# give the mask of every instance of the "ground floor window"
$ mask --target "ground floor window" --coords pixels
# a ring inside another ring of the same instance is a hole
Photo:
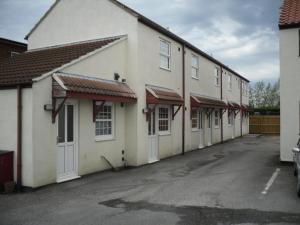
[[[103,105],[100,110],[96,116],[95,129],[96,139],[99,140],[104,140],[111,139],[115,136],[113,134],[114,120],[114,104],[112,103],[107,103]],[[101,102],[95,104],[99,106],[101,105]]]
[[[170,108],[166,106],[161,106],[159,107],[158,108],[158,125],[159,133],[162,134],[169,134],[170,132]]]
[[[191,117],[192,129],[193,131],[197,131],[199,128],[199,115],[198,117],[199,110],[194,108],[193,108],[191,113]]]
[[[215,128],[219,128],[220,118],[220,114],[219,110],[215,110],[215,114],[214,112],[215,116],[214,120],[215,118]]]

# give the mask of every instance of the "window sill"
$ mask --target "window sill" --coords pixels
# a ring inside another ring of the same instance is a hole
[[[219,129],[220,127],[219,126],[215,126],[215,129]]]
[[[193,77],[191,78],[195,80],[199,80],[199,77],[190,76]]]
[[[220,87],[220,84],[215,84],[215,87]]]
[[[104,137],[100,136],[96,136],[95,139],[96,142],[111,141],[115,140],[114,139],[114,137],[112,136],[102,136]]]
[[[171,134],[172,133],[168,131],[166,132],[159,132],[158,135],[161,136],[170,136]]]
[[[171,72],[171,69],[169,68],[165,68],[160,66],[160,69],[170,72]]]
[[[192,129],[192,132],[199,132],[201,130],[197,129]]]

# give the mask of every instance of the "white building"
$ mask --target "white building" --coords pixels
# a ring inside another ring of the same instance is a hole
[[[282,9],[279,22],[280,36],[280,82],[281,126],[281,137],[280,141],[281,157],[281,161],[293,161],[291,150],[297,143],[299,136],[300,130],[299,126],[300,122],[299,117],[300,113],[299,109],[300,95],[300,1],[290,0],[285,0]]]
[[[16,151],[15,157],[20,169],[16,173],[16,180],[24,186],[36,187],[77,178],[83,175],[107,169],[112,165],[116,167],[142,165],[225,141],[248,133],[248,80],[220,62],[164,28],[115,0],[86,0],[84,4],[79,0],[57,0],[54,4],[27,36],[29,51],[13,58],[0,67],[0,104],[0,128],[6,132],[0,132],[0,149]]]

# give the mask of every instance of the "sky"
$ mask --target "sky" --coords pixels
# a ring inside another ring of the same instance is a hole
[[[225,64],[247,78],[253,83],[260,80],[273,81],[279,79],[279,56],[278,19],[282,0],[150,0],[120,0],[120,1],[147,17],[153,20],[178,35]],[[52,4],[55,0],[0,0],[0,37],[6,38],[18,41],[25,42],[24,38],[31,29]]]

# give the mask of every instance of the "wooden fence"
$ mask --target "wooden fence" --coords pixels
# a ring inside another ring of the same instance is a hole
[[[249,123],[249,130],[250,134],[266,134],[279,135],[280,133],[280,116],[266,116],[257,115],[253,116],[250,116]]]

